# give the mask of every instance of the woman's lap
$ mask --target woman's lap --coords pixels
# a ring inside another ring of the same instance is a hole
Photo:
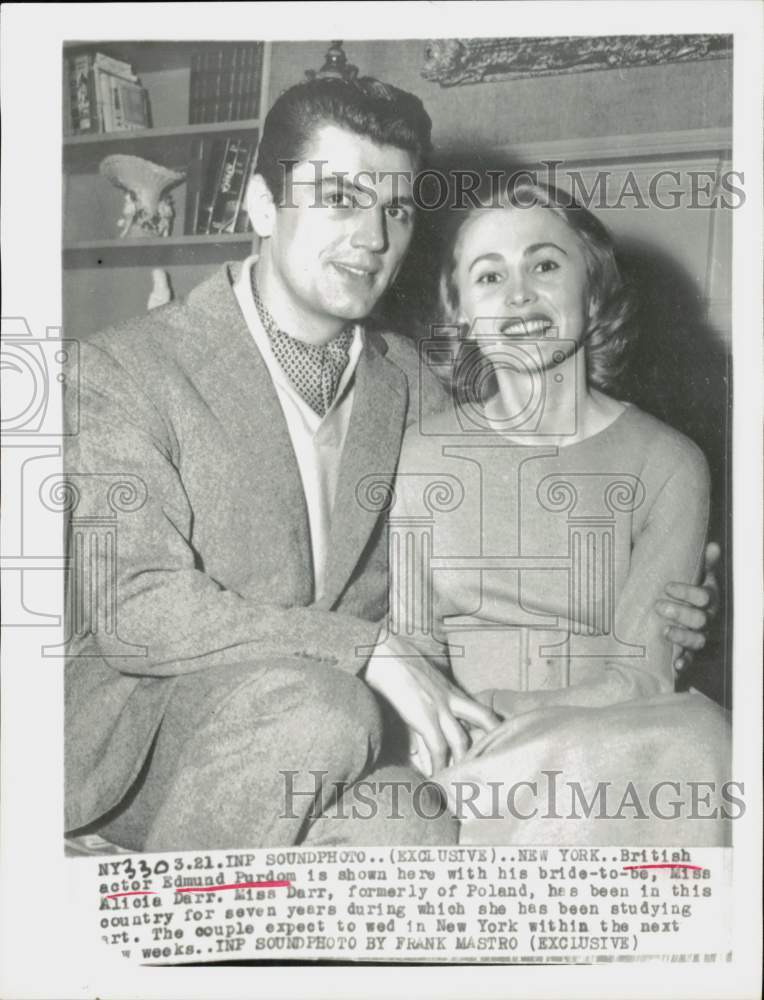
[[[735,808],[721,794],[730,777],[730,727],[724,712],[701,694],[669,694],[600,708],[554,707],[536,710],[508,719],[476,745],[464,761],[438,776],[456,813],[462,820],[461,843],[619,845],[641,844],[675,846],[723,845],[729,841],[729,821],[723,813],[735,814]]]

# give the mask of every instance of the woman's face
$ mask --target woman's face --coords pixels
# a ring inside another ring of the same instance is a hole
[[[574,231],[554,212],[540,205],[527,208],[488,208],[477,211],[462,229],[457,247],[457,264],[454,275],[459,300],[459,319],[477,333],[517,340],[560,339],[581,343],[589,318],[588,278],[585,256]]]

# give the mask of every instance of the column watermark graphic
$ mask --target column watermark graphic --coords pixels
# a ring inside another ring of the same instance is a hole
[[[40,501],[46,509],[66,515],[68,522],[68,555],[66,567],[65,641],[61,646],[43,646],[44,656],[64,656],[76,649],[77,656],[147,656],[147,647],[126,642],[119,637],[117,629],[118,515],[131,515],[145,504],[148,494],[145,482],[139,476],[122,474],[84,474],[70,473],[64,476],[51,476],[40,487]]]

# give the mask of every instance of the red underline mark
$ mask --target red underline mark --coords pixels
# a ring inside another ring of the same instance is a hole
[[[107,899],[120,897],[127,896],[146,895],[157,894],[152,891],[130,891],[128,892],[124,892],[114,893],[106,896]]]
[[[246,882],[224,885],[214,885],[201,887],[197,886],[183,887],[174,889],[175,893],[194,892],[216,892],[220,891],[244,888],[251,888],[264,889],[290,886],[291,882],[287,880],[277,880],[273,881]]]
[[[623,866],[623,870],[657,869],[681,869],[704,870],[702,866],[679,863],[662,863],[660,864],[647,864]]]

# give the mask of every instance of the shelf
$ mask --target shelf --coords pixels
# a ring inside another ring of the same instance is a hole
[[[135,130],[119,132],[93,133],[64,137],[64,147],[74,147],[118,142],[147,141],[177,137],[194,136],[210,133],[255,130],[259,128],[259,119],[246,119],[230,121],[205,123],[192,125]]]
[[[132,131],[67,135],[62,138],[64,234],[62,257],[64,271],[79,272],[70,282],[70,292],[83,301],[65,304],[65,311],[77,316],[77,325],[95,329],[110,321],[110,313],[129,315],[128,300],[135,298],[135,309],[144,309],[143,288],[146,276],[139,273],[158,266],[173,271],[180,287],[191,287],[201,270],[230,259],[244,259],[251,251],[254,235],[250,233],[118,239],[117,221],[123,209],[123,194],[99,173],[101,160],[115,154],[134,155],[175,170],[191,173],[191,179],[177,185],[172,191],[176,234],[185,232],[189,184],[194,192],[213,157],[218,162],[218,145],[230,135],[258,141],[261,123],[268,108],[268,84],[270,73],[270,43],[263,41],[257,80],[246,78],[246,85],[260,87],[260,105],[237,105],[241,112],[257,117],[189,124],[191,69],[195,51],[219,49],[222,42],[197,41],[85,40],[64,42],[63,54],[69,58],[79,52],[98,52],[129,63],[149,95],[154,127]],[[88,297],[95,287],[111,288],[116,301],[97,304]],[[123,273],[101,281],[99,271],[104,274],[114,268]],[[230,45],[250,45],[233,38]]]
[[[102,266],[142,266],[151,265],[166,266],[174,264],[207,264],[245,256],[254,238],[252,232],[217,236],[199,235],[162,238],[118,239],[65,243],[63,247],[64,267],[95,268]]]
[[[154,156],[160,158],[163,164],[181,166],[187,164],[193,139],[200,136],[250,131],[257,131],[259,127],[259,118],[231,121],[106,133],[97,133],[63,137],[63,152],[65,168],[71,171],[82,170],[91,167],[97,170],[97,165],[104,156],[122,152],[143,156],[150,159]],[[134,144],[140,148],[131,149]]]

